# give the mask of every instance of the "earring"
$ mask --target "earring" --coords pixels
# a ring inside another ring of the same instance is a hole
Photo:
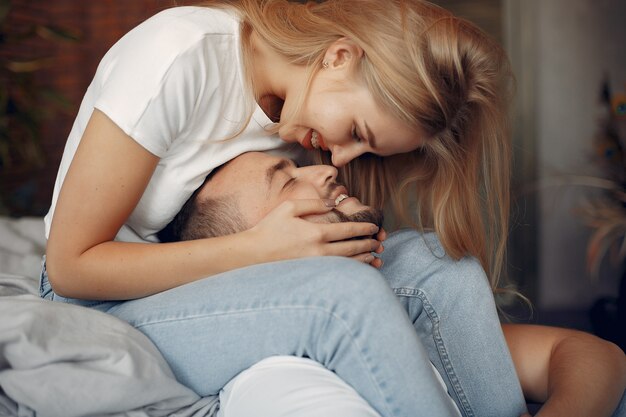
[[[330,68],[329,67],[329,63],[328,61],[324,61],[323,64],[322,63],[324,69]]]

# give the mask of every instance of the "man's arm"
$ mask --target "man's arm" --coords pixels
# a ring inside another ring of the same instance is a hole
[[[606,416],[610,416],[617,406],[626,387],[626,358],[623,351],[614,344],[584,332],[544,326],[504,324],[503,329],[525,395],[527,400],[544,404],[537,416],[545,417],[554,416]]]

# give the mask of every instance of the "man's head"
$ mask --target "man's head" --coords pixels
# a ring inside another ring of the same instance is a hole
[[[255,225],[273,209],[286,200],[299,199],[331,199],[338,202],[337,207],[328,213],[303,217],[311,222],[325,222],[362,221],[382,225],[382,212],[361,204],[356,198],[348,196],[348,191],[341,185],[336,182],[337,171],[333,166],[321,165],[297,167],[291,160],[257,152],[250,152],[235,158],[210,175],[201,188],[196,191],[169,225],[159,233],[160,241],[191,240],[195,239],[220,236],[247,230]]]

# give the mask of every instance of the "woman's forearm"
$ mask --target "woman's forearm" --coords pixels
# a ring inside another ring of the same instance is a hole
[[[77,256],[55,256],[54,252],[48,258],[47,266],[49,278],[55,292],[60,295],[71,298],[121,300],[138,298],[167,290],[192,281],[237,268],[248,266],[256,261],[253,257],[254,249],[244,233],[223,237],[165,244],[131,243],[113,241],[100,244]]]

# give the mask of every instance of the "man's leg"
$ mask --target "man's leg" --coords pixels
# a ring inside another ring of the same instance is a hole
[[[263,360],[239,374],[224,387],[220,394],[220,411],[216,417],[280,416],[285,417],[381,417],[358,393],[335,374],[312,360],[290,356],[274,356]],[[452,399],[447,400],[453,405]],[[460,413],[454,415],[459,417]]]
[[[626,391],[623,395],[619,404],[613,415],[613,417],[626,417]]]
[[[263,359],[275,355],[291,355],[311,358],[334,372],[351,386],[382,416],[448,416],[456,414],[447,395],[437,380],[426,353],[404,310],[380,273],[372,267],[345,258],[325,257],[265,264],[237,270],[192,283],[152,296],[122,303],[111,308],[108,312],[130,323],[148,336],[163,354],[179,381],[203,396],[215,394],[237,374]]]
[[[432,362],[443,376],[449,391],[464,416],[520,416],[525,410],[525,402],[512,360],[502,333],[492,293],[485,274],[479,263],[470,257],[456,262],[446,256],[436,236],[432,233],[423,235],[412,230],[403,230],[390,235],[385,244],[385,250],[381,257],[385,263],[381,271],[406,310]]]
[[[220,393],[220,408],[217,417],[278,416],[285,417],[381,417],[378,413],[351,387],[332,372],[310,359],[287,356],[275,356],[263,360],[242,372],[227,384]]]

